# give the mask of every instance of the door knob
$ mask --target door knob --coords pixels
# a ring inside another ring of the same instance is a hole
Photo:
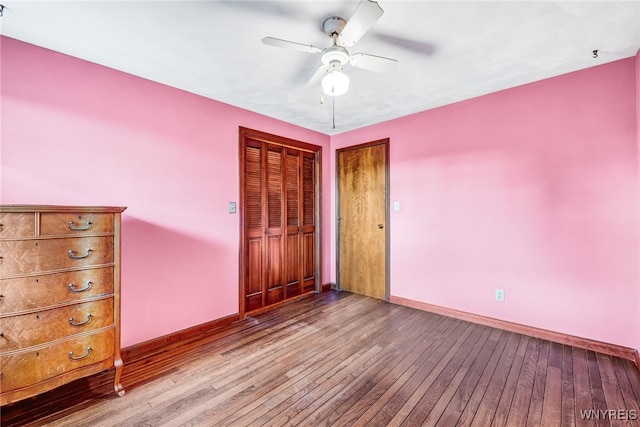
[[[383,224],[379,224],[376,226],[380,229],[383,229],[384,225],[383,227]]]

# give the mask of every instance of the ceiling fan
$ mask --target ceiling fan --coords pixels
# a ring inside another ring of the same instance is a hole
[[[322,84],[324,93],[331,96],[338,96],[344,94],[348,90],[349,78],[343,71],[343,66],[348,62],[354,67],[382,73],[389,73],[395,69],[398,60],[379,56],[362,53],[350,54],[346,48],[355,45],[360,39],[384,13],[384,12],[375,0],[361,0],[350,18],[346,20],[338,16],[330,16],[323,21],[321,26],[323,30],[333,41],[332,45],[324,49],[318,47],[271,37],[262,38],[262,42],[267,45],[296,50],[308,53],[321,53],[322,64],[308,82],[307,86]]]

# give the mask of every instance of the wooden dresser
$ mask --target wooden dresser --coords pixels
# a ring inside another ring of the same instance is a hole
[[[0,210],[0,406],[47,391],[76,379],[115,368],[114,388],[117,395],[125,394],[120,382],[123,365],[120,354],[120,230],[122,207],[90,207],[30,205],[1,205]]]

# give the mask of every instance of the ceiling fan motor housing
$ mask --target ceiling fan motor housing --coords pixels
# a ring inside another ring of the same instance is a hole
[[[346,21],[342,18],[335,16],[330,16],[325,19],[322,24],[322,30],[330,37],[338,36],[342,31],[346,25]]]

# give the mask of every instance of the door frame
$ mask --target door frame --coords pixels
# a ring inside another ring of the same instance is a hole
[[[335,156],[336,165],[335,172],[335,190],[336,194],[335,203],[336,256],[336,289],[341,291],[340,280],[340,198],[339,177],[340,167],[339,156],[341,152],[352,151],[377,145],[385,145],[385,251],[385,301],[389,303],[390,293],[390,161],[389,157],[390,149],[390,141],[389,137],[338,149],[336,149]]]
[[[321,188],[322,178],[321,167],[322,147],[312,144],[261,131],[239,126],[239,138],[238,142],[239,158],[239,200],[237,206],[237,212],[239,216],[240,237],[239,254],[239,318],[243,319],[246,315],[245,306],[245,264],[245,254],[246,248],[245,241],[244,200],[245,196],[244,185],[245,140],[250,139],[276,145],[292,148],[296,150],[314,153],[315,181],[314,185],[315,197],[315,207],[314,211],[315,233],[314,241],[315,285],[314,293],[320,292],[322,280],[321,273],[322,252],[321,237],[322,230],[321,217]],[[297,297],[292,298],[263,308],[259,311],[265,311],[287,302],[294,301]]]

